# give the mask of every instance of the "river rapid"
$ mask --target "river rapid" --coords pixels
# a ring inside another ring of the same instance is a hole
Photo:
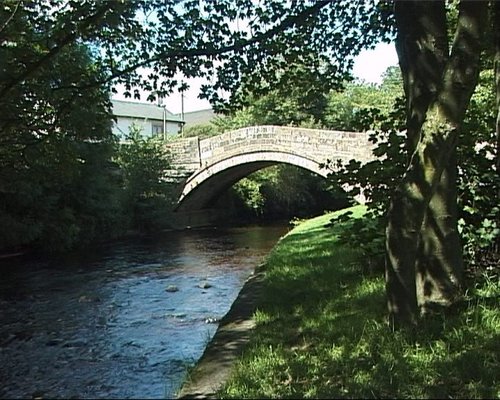
[[[196,363],[217,329],[217,321],[226,314],[245,281],[287,229],[283,226],[271,227],[251,227],[178,231],[114,243],[81,253],[71,254],[51,260],[37,260],[18,257],[0,260],[0,398],[173,398],[185,378],[187,369]]]

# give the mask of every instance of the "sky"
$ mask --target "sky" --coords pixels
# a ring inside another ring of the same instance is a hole
[[[398,61],[395,49],[394,44],[379,43],[373,50],[365,50],[356,58],[353,69],[353,76],[368,83],[381,83],[381,76],[389,66],[397,65]],[[197,78],[187,81],[191,88],[184,93],[184,112],[190,112],[210,108],[210,103],[206,100],[202,100],[197,98],[203,80]],[[164,100],[167,110],[175,114],[181,114],[182,105],[180,93],[174,93]],[[129,100],[119,93],[119,94],[112,97],[121,100]],[[140,102],[147,102],[144,98]]]
[[[394,44],[379,43],[374,50],[365,50],[356,58],[353,70],[353,75],[357,78],[370,83],[381,83],[382,74],[385,72],[388,67],[398,65],[398,59]]]

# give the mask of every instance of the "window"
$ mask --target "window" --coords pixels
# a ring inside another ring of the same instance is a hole
[[[163,124],[157,123],[152,123],[152,136],[163,136]]]

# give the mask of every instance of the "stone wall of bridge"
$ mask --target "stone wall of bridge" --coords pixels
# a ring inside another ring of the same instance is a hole
[[[324,163],[328,160],[340,159],[345,162],[354,159],[361,162],[366,162],[372,159],[372,146],[368,139],[368,133],[325,130],[280,126],[252,126],[224,133],[220,135],[200,140],[196,138],[188,138],[169,143],[168,145],[173,155],[173,167],[182,167],[193,172],[234,156],[252,153],[279,152],[298,155],[318,163]]]
[[[280,126],[253,126],[225,133],[215,137],[206,139],[200,141],[200,157],[202,167],[241,154],[259,152],[280,152],[300,155],[305,158],[319,162],[324,162],[328,159],[341,159],[347,161],[353,158],[362,162],[366,162],[371,159],[371,147],[366,133],[336,131]]]
[[[172,163],[173,167],[182,167],[189,171],[193,171],[201,167],[200,160],[200,156],[199,145],[200,141],[198,137],[188,138],[180,139],[175,141],[169,142],[166,145],[170,151],[172,158]]]

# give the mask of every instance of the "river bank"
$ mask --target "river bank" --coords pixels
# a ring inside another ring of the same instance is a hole
[[[177,396],[182,399],[215,398],[218,390],[229,378],[235,362],[249,340],[251,331],[255,325],[253,314],[256,310],[256,306],[261,292],[264,273],[261,265],[247,280],[228,313],[219,321],[219,326],[214,336],[206,348],[202,356],[193,369],[188,373],[187,378]]]
[[[187,382],[180,394],[186,398],[454,398],[500,398],[500,380],[498,376],[500,347],[500,310],[497,305],[500,292],[498,276],[469,283],[465,309],[452,315],[437,314],[429,317],[416,331],[391,332],[387,324],[383,272],[375,272],[367,267],[368,262],[357,249],[338,243],[337,236],[342,231],[342,223],[331,227],[330,220],[336,213],[312,219],[301,224],[286,235],[273,250],[258,273],[260,291],[251,308],[253,315],[245,324],[244,345],[230,357],[230,366],[224,365],[223,344],[217,343],[216,338],[223,338],[223,329],[205,351],[220,356],[221,361],[204,364],[204,357],[192,372],[192,381],[206,382],[204,388],[189,391],[191,383]],[[221,380],[216,373],[222,365],[228,372]],[[359,207],[351,209],[362,219],[363,210]],[[201,380],[197,373],[206,374]]]

